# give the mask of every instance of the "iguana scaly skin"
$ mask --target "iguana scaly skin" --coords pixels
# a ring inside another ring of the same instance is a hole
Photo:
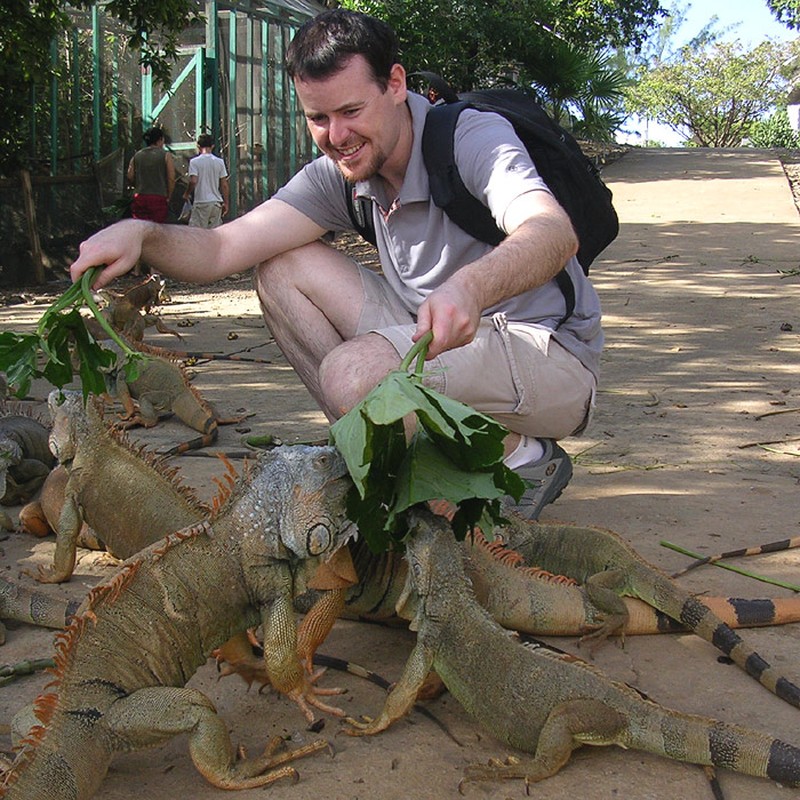
[[[542,635],[573,635],[593,630],[581,639],[595,645],[619,629],[649,633],[688,628],[720,648],[771,691],[796,707],[800,689],[776,672],[713,611],[673,583],[664,573],[641,559],[621,538],[609,531],[557,525],[549,526],[520,520],[510,527],[495,530],[498,539],[508,532],[518,542],[533,538],[544,552],[574,538],[576,545],[591,539],[600,570],[605,559],[631,567],[633,591],[648,597],[657,609],[618,595],[601,584],[611,573],[589,578],[590,592],[566,577],[527,567],[519,553],[507,549],[499,540],[488,544],[479,533],[473,541],[456,545],[480,603],[497,622],[509,630]],[[325,639],[338,616],[377,621],[414,620],[418,598],[409,588],[407,571],[397,553],[372,554],[362,542],[354,542],[350,548],[358,583],[352,585],[338,578],[325,564],[311,575],[301,567],[295,580],[299,591],[304,586],[314,590],[296,600],[297,610],[308,611],[299,640],[299,653],[310,672],[316,650]],[[734,625],[759,624],[776,610],[775,601],[712,598],[713,603]],[[269,683],[258,661],[241,646],[220,649],[217,657],[226,663],[225,674],[238,673],[248,682]],[[682,622],[670,626],[663,624],[664,616],[662,608]],[[785,601],[797,614],[797,598]],[[738,643],[733,649],[727,646],[733,639]]]
[[[0,619],[10,619],[35,625],[52,628],[64,628],[79,606],[79,602],[62,600],[0,577]],[[0,644],[4,644],[6,636],[4,626],[0,622]]]
[[[433,668],[462,706],[499,740],[535,755],[531,761],[508,765],[468,766],[464,780],[477,781],[522,778],[531,783],[552,776],[566,764],[573,750],[583,745],[613,745],[640,750],[681,761],[730,769],[796,786],[800,785],[800,749],[768,735],[719,721],[671,710],[643,698],[638,692],[605,676],[601,671],[573,657],[541,648],[531,649],[514,640],[480,607],[471,591],[453,535],[445,519],[423,511],[413,513],[416,521],[406,545],[410,579],[419,601],[415,622],[417,641],[404,670],[378,717],[368,724],[351,720],[353,735],[381,732],[409,711],[426,676]]]
[[[730,622],[738,626],[772,614],[776,601],[723,598],[695,598],[655,566],[645,561],[618,534],[598,528],[531,522],[510,514],[511,524],[494,529],[495,542],[488,543],[480,536],[458,547],[479,601],[499,624],[508,629],[538,635],[583,635],[581,642],[595,647],[612,633],[654,632],[671,628],[663,623],[665,616],[711,643],[769,690],[793,706],[800,707],[800,688],[778,672],[732,629]],[[341,598],[338,606],[345,615],[371,619],[389,619],[398,614],[407,620],[414,619],[415,595],[408,593],[404,571],[398,555],[389,553],[375,558],[360,541],[350,546],[359,584],[332,592]],[[304,644],[304,657],[308,662],[333,625],[333,620],[319,615],[305,632],[314,638]],[[649,606],[636,605],[622,595],[638,598]],[[328,601],[332,615],[337,607],[332,599]],[[787,600],[787,606],[796,606],[797,598]],[[715,610],[705,603],[710,599]]]
[[[204,694],[183,686],[214,649],[233,636],[262,623],[266,632],[265,659],[275,687],[291,696],[301,693],[302,671],[296,659],[296,629],[291,605],[292,571],[298,559],[327,557],[341,545],[350,528],[344,509],[349,480],[344,462],[333,448],[294,447],[277,449],[260,460],[257,473],[242,484],[211,522],[206,521],[168,536],[127,561],[112,579],[95,586],[66,631],[58,636],[56,682],[36,703],[41,725],[30,732],[12,769],[6,775],[0,795],[10,800],[87,800],[98,788],[115,753],[156,745],[179,733],[187,733],[193,762],[209,781],[222,788],[248,788],[267,784],[294,771],[289,769],[262,774],[282,761],[270,755],[236,762],[227,729]]]
[[[646,599],[593,592],[593,598],[578,581],[563,574],[552,564],[557,560],[547,557],[551,572],[538,567],[536,563],[503,543],[503,529],[497,528],[494,542],[488,542],[480,533],[463,543],[464,564],[480,602],[503,627],[535,635],[562,636],[589,636],[594,640],[598,631],[604,635],[647,635],[690,630],[689,626],[665,614],[658,598]],[[359,580],[358,584],[348,588],[343,613],[344,617],[374,621],[389,621],[397,616],[397,604],[404,592],[408,566],[400,553],[387,552],[375,556],[360,539],[349,546]],[[733,628],[761,627],[800,622],[800,597],[742,598],[703,595],[702,602],[723,624]],[[565,526],[519,521],[520,530],[514,537],[523,551],[526,537],[536,537],[544,551],[556,546]],[[608,548],[627,547],[613,531],[601,531]],[[681,607],[693,597],[671,580],[670,591],[677,594]],[[567,531],[579,540],[585,528],[567,526]],[[647,568],[660,572],[656,566],[647,564]],[[303,598],[300,606],[305,606],[309,599]]]
[[[719,649],[735,663],[769,690],[793,706],[800,707],[800,688],[780,674],[744,640],[707,607],[701,600],[680,589],[668,575],[646,561],[620,537],[600,528],[553,524],[547,526],[546,535],[530,535],[526,521],[516,518],[513,524],[504,528],[504,535],[510,547],[519,552],[525,560],[549,571],[557,566],[559,572],[581,583],[593,605],[606,610],[609,619],[589,638],[599,642],[624,623],[624,609],[619,601],[620,594],[639,598],[686,626]]]
[[[48,447],[48,429],[42,423],[30,416],[23,414],[5,414],[0,417],[0,504],[11,506],[26,502],[38,491],[54,463],[54,459]]]
[[[176,471],[168,469],[140,449],[136,450],[120,431],[116,431],[103,420],[99,403],[91,399],[85,406],[80,393],[53,391],[47,400],[53,423],[49,444],[69,476],[64,491],[64,502],[59,516],[54,564],[51,569],[40,568],[34,576],[39,581],[50,583],[64,582],[71,577],[75,563],[77,538],[85,522],[103,542],[110,553],[119,558],[127,558],[168,533],[192,524],[207,516],[210,510],[176,476]]]
[[[69,474],[63,465],[57,464],[50,472],[43,483],[39,495],[19,510],[19,529],[40,538],[57,533],[59,526],[59,521],[65,502],[65,494],[69,478]],[[104,544],[84,521],[75,540],[78,546],[96,550],[106,550]]]
[[[105,289],[100,292],[106,302],[101,311],[113,328],[129,340],[137,343],[142,341],[147,327],[154,326],[159,332],[173,335],[182,340],[181,334],[165,325],[159,316],[150,313],[151,309],[167,300],[166,281],[154,273],[144,281],[132,287],[121,294]],[[100,335],[98,326],[89,327],[95,336]]]

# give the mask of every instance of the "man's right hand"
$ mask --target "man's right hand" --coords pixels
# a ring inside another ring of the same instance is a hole
[[[124,220],[100,231],[81,243],[79,256],[71,266],[70,271],[73,282],[77,282],[88,269],[97,266],[106,266],[98,274],[92,288],[96,290],[107,285],[133,268],[141,257],[142,245],[148,229],[153,223],[140,220]]]

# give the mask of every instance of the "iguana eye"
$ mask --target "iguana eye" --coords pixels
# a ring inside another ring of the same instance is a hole
[[[311,556],[319,555],[326,551],[330,546],[332,542],[331,532],[325,524],[317,524],[307,532],[307,551]]]

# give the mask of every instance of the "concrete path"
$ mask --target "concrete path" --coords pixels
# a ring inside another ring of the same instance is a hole
[[[769,153],[752,150],[675,150],[633,150],[605,170],[622,222],[620,237],[594,264],[592,274],[603,303],[607,341],[597,413],[586,437],[563,442],[576,461],[573,483],[542,517],[613,528],[650,560],[673,572],[688,560],[658,544],[663,538],[705,554],[800,535],[800,340],[800,277],[779,274],[800,267],[800,221],[779,161]],[[391,800],[454,798],[463,765],[505,753],[447,695],[429,706],[460,740],[461,747],[420,715],[371,741],[335,736],[339,754],[335,760],[314,759],[300,764],[300,784],[269,789],[272,799]],[[596,663],[614,677],[631,683],[666,705],[758,727],[799,744],[798,710],[775,698],[735,667],[719,663],[714,648],[688,635],[628,638],[624,650],[610,644],[597,653]],[[291,441],[326,438],[326,422],[273,345],[266,344],[254,354],[272,359],[268,366],[216,362],[198,367],[197,386],[225,411],[245,407],[258,413],[244,425],[221,429],[220,448],[238,448],[242,427]],[[567,800],[576,797],[675,800],[712,797],[701,769],[634,752],[585,749],[557,776],[530,790],[534,796]],[[267,340],[253,292],[245,280],[175,294],[162,316],[169,325],[185,321],[186,350],[226,350],[262,344]],[[196,775],[182,738],[168,746],[119,758],[97,796],[106,800],[176,796],[211,800],[222,796]],[[256,750],[269,734],[282,733],[297,743],[307,736],[296,711],[274,698],[245,693],[242,683],[217,680],[211,665],[191,683],[211,696],[238,739]],[[363,663],[397,679],[414,634],[352,623],[338,624],[324,651]],[[749,596],[793,594],[717,568],[704,567],[680,579],[690,591]],[[760,652],[800,684],[800,625],[749,632]],[[719,776],[728,800],[788,800],[798,794],[767,781],[725,773]],[[10,576],[52,556],[52,543],[13,535],[3,544]],[[350,713],[375,712],[383,699],[380,691],[353,677],[334,675],[327,684],[349,686],[345,706]],[[11,631],[3,652],[5,662],[41,655],[51,634],[23,627]],[[749,559],[745,566],[773,578],[800,583],[799,556],[794,551]],[[50,589],[61,596],[79,596],[108,569],[85,556],[72,583]],[[46,680],[36,676],[0,694],[0,720],[32,697]],[[220,468],[212,459],[184,458],[179,465],[190,481],[205,487]],[[0,308],[0,329],[23,329],[39,317],[41,307]],[[515,784],[468,788],[466,796],[485,800],[525,797],[524,786]],[[173,423],[140,436],[152,445],[186,435]],[[575,640],[561,639],[553,643],[576,652]],[[251,790],[236,795],[243,800],[267,796]],[[152,337],[159,345],[176,347],[170,337]],[[337,723],[329,721],[325,732],[333,737]]]

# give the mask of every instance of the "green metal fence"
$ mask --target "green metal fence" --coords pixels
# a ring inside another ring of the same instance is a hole
[[[141,133],[156,122],[166,130],[179,174],[184,176],[199,133],[211,133],[217,142],[216,153],[226,160],[231,179],[231,218],[264,201],[315,153],[283,62],[285,50],[297,28],[323,8],[311,0],[199,0],[206,21],[184,31],[171,87],[166,92],[138,65],[138,54],[128,49],[125,33],[99,2],[88,10],[72,10],[73,26],[51,47],[51,57],[60,77],[32,92],[29,141],[35,223],[47,254],[49,242],[62,242],[108,223],[114,216],[108,209],[125,194],[124,170],[131,155],[142,145]],[[19,223],[19,181],[15,175],[0,180],[0,255],[27,233]],[[180,212],[181,181],[170,205],[175,217]]]

